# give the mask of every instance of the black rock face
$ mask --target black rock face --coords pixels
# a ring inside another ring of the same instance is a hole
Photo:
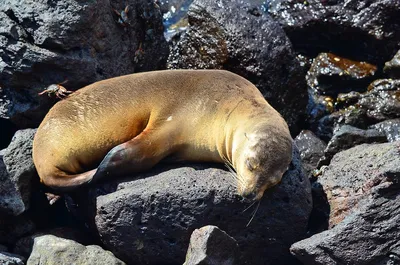
[[[0,7],[0,77],[1,118],[10,118],[19,127],[32,127],[37,126],[47,111],[55,101],[44,95],[40,97],[36,94],[52,84],[58,84],[66,82],[63,86],[70,90],[75,90],[99,80],[130,73],[163,68],[167,57],[168,49],[163,33],[162,18],[159,9],[155,6],[153,1],[144,0],[135,2],[131,1],[75,1],[71,0],[50,2],[43,2],[6,0],[1,2]],[[128,24],[122,26],[118,21],[119,17],[113,9],[119,12],[124,9],[129,4]]]
[[[400,2],[391,0],[336,0],[330,1],[310,0],[306,1],[286,0],[275,0],[269,6],[269,12],[283,27],[293,44],[296,50],[315,56],[320,52],[330,51],[348,58],[382,64],[388,60],[390,60],[398,49],[398,45],[400,38],[400,33],[398,29],[400,25],[398,18],[400,15]]]
[[[270,103],[274,107],[281,113],[288,123],[292,133],[296,135],[299,131],[299,124],[304,117],[304,110],[307,103],[307,94],[303,70],[296,58],[289,40],[282,29],[267,13],[263,12],[259,1],[225,1],[197,0],[192,3],[188,12],[189,28],[172,49],[168,62],[168,68],[209,68],[226,69],[245,77],[257,86]]]

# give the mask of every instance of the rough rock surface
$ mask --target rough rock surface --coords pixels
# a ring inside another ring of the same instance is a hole
[[[18,239],[31,233],[35,230],[35,225],[27,215],[24,214],[16,217],[2,215],[0,218],[0,244],[14,244]]]
[[[125,263],[115,257],[110,251],[106,251],[99,246],[93,245],[85,246],[68,239],[61,238],[51,235],[43,235],[35,238],[34,241],[33,250],[26,264],[29,265],[63,264],[73,264],[90,265],[94,264],[105,265],[124,265]]]
[[[69,227],[55,227],[57,228],[48,229],[37,232],[21,238],[15,243],[13,250],[16,254],[20,255],[28,259],[32,251],[33,246],[35,238],[45,235],[52,235],[59,238],[72,240],[83,245],[91,245],[95,243],[92,240],[89,235],[81,230],[74,229]]]
[[[349,173],[356,176],[355,183],[365,179],[362,174],[370,173],[379,181],[364,186],[360,183],[352,186],[351,178],[341,180],[352,188],[358,186],[359,190],[365,188],[369,191],[344,220],[331,229],[296,243],[291,247],[291,251],[303,264],[312,265],[340,264],[365,265],[379,265],[398,264],[400,255],[400,197],[399,142],[388,144],[372,145],[367,147],[369,152],[373,151],[376,156],[368,155],[362,149],[368,146],[364,145],[357,147],[357,152],[343,151],[350,157],[350,161],[343,156],[342,160],[347,166],[348,172],[346,175],[346,168],[342,168],[340,172],[349,178]],[[369,164],[373,164],[368,172],[367,169]],[[383,169],[376,167],[383,163]],[[363,157],[356,159],[357,153]],[[386,153],[387,151],[391,153],[390,158]],[[392,162],[386,158],[396,160]],[[356,163],[350,167],[351,162]],[[339,173],[339,169],[334,171]]]
[[[370,126],[380,122],[392,119],[396,119],[400,117],[400,80],[392,79],[378,79],[370,84],[367,92],[361,94],[352,92],[349,94],[340,96],[340,102],[344,108],[320,119],[314,129],[317,136],[324,140],[330,139],[333,135],[333,131],[344,124],[351,125],[362,129],[366,129]],[[383,127],[383,129],[388,129],[390,134],[391,127]]]
[[[29,208],[29,203],[31,192],[31,187],[34,181],[38,182],[38,178],[33,178],[38,175],[36,173],[32,158],[32,150],[33,138],[37,129],[26,129],[24,130],[20,130],[16,132],[10,144],[6,149],[4,153],[3,159],[6,166],[7,172],[15,188],[20,195],[23,202],[25,210]]]
[[[313,170],[317,168],[318,160],[323,156],[326,145],[323,141],[318,138],[315,134],[308,130],[304,130],[293,140],[299,150],[301,157],[302,163],[305,170],[306,175],[309,175]]]
[[[89,215],[88,220],[94,220],[95,229],[99,234],[102,243],[118,257],[130,264],[179,264],[184,262],[191,232],[196,228],[211,224],[217,226],[236,239],[240,247],[238,264],[289,264],[292,258],[288,251],[289,245],[305,236],[311,205],[310,185],[308,179],[303,173],[298,152],[296,151],[290,168],[279,185],[266,192],[259,206],[254,205],[244,212],[250,203],[242,200],[236,193],[233,185],[235,181],[227,170],[196,165],[177,168],[173,165],[154,169],[150,172],[138,175],[139,179],[134,181],[110,179],[104,184],[98,185],[89,192],[89,197],[78,201],[83,214]],[[252,213],[258,206],[258,210],[250,224],[246,226],[252,218]],[[85,206],[85,202],[91,205]]]
[[[383,70],[389,77],[399,79],[400,77],[400,49],[396,54],[390,61],[386,62]]]
[[[379,130],[385,134],[389,142],[400,141],[400,119],[390,119],[370,126],[370,128]]]
[[[372,81],[376,71],[377,71],[377,67],[366,62],[361,62],[355,61],[345,58],[343,58],[331,53],[320,53],[314,60],[306,76],[308,86],[322,94],[336,97],[340,93],[347,93],[351,91],[358,91],[362,92],[366,91],[368,84]]]
[[[289,0],[273,0],[269,6],[269,11],[279,22],[283,27],[293,44],[295,49],[309,54],[313,54],[326,51],[331,51],[339,55],[350,58],[382,64],[386,61],[391,59],[398,49],[398,45],[400,38],[400,22],[397,17],[400,17],[400,2],[391,0],[309,0],[305,1]]]
[[[235,260],[239,250],[239,247],[235,239],[231,237],[225,232],[221,230],[215,226],[206,226],[199,229],[194,230],[191,236],[188,251],[186,255],[186,259],[184,265],[209,265],[218,264],[231,265],[236,264]]]
[[[282,29],[267,13],[263,12],[259,1],[231,1],[195,0],[191,5],[188,12],[189,28],[172,50],[168,62],[168,68],[216,68],[229,70],[246,78],[256,85],[268,100],[285,118],[294,134],[298,133],[297,123],[301,120],[307,101],[307,94],[303,71],[296,58],[289,40]]]
[[[0,252],[0,264],[5,265],[24,265],[25,263],[25,259],[22,257],[18,255],[6,252]]]
[[[25,211],[25,207],[24,203],[20,194],[17,190],[7,171],[6,167],[3,161],[3,157],[4,156],[0,155],[0,213],[10,215],[16,216],[20,214]]]
[[[376,129],[372,129],[364,130],[348,125],[342,125],[339,129],[335,131],[332,138],[328,143],[325,150],[324,149],[324,154],[321,158],[318,163],[318,167],[321,167],[323,165],[328,165],[332,157],[337,153],[363,143],[380,143],[387,142],[387,138],[385,133]]]
[[[54,1],[5,0],[0,3],[0,70],[1,74],[0,79],[0,118],[9,118],[19,126],[37,126],[44,115],[55,100],[49,99],[46,95],[39,97],[37,93],[52,84],[57,84],[69,80],[64,86],[71,90],[75,90],[95,81],[111,77],[140,71],[157,69],[164,66],[169,51],[163,35],[162,17],[158,7],[152,0],[128,1],[119,0],[79,1],[74,0]],[[118,17],[112,8],[119,12],[129,4],[128,21],[130,25],[124,26],[117,23]]]
[[[341,152],[336,154],[331,161],[330,165],[322,169],[322,173],[318,178],[318,182],[313,184],[313,188],[319,187],[323,189],[330,206],[330,212],[325,213],[329,216],[329,223],[330,227],[336,225],[343,220],[352,209],[357,208],[360,200],[369,195],[375,186],[379,185],[387,179],[396,176],[398,177],[400,173],[400,141],[391,143],[375,144],[363,144]]]

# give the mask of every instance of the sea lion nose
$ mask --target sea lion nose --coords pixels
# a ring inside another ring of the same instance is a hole
[[[257,198],[257,193],[254,191],[250,191],[252,192],[245,193],[242,195],[245,199],[250,200],[255,200],[256,196]]]

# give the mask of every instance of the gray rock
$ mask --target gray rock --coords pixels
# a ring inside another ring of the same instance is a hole
[[[307,175],[309,175],[313,170],[317,168],[317,164],[319,160],[323,155],[326,147],[326,144],[321,140],[312,132],[308,130],[304,130],[293,140],[299,150],[303,166]]]
[[[235,260],[238,253],[239,247],[235,239],[231,237],[225,232],[221,230],[215,226],[206,226],[199,229],[195,229],[191,235],[190,242],[184,265],[209,265],[218,264],[231,265],[235,264]]]
[[[173,47],[168,60],[168,68],[197,68],[226,69],[245,77],[257,86],[270,103],[284,116],[293,134],[297,134],[300,130],[297,126],[304,112],[307,101],[307,94],[303,70],[296,58],[289,40],[282,29],[267,13],[263,12],[259,1],[195,0],[191,5],[188,12],[189,27],[186,33],[182,35],[176,46]]]
[[[16,187],[11,179],[9,174],[3,161],[3,157],[1,154],[0,159],[0,212],[3,214],[12,215],[16,216],[20,214],[25,211],[25,205],[22,199],[21,194],[17,191]]]
[[[59,238],[68,239],[74,241],[83,245],[93,244],[92,240],[88,234],[82,231],[74,229],[67,227],[56,227],[58,228],[46,229],[27,236],[20,238],[14,245],[13,251],[18,254],[26,258],[29,258],[33,248],[35,238],[40,236],[47,235],[51,235],[55,236]]]
[[[321,167],[323,165],[328,165],[334,155],[339,152],[350,148],[363,143],[380,143],[387,142],[387,138],[385,133],[380,131],[376,129],[372,129],[364,130],[348,125],[343,125],[336,130],[333,135],[332,139],[328,143],[326,148],[324,151],[324,156],[320,159],[318,163],[318,167]]]
[[[7,245],[13,244],[20,238],[33,233],[35,229],[35,225],[32,221],[25,213],[16,217],[2,215],[0,218],[0,244],[9,244]]]
[[[400,33],[398,29],[400,25],[399,16],[400,18],[400,2],[391,0],[311,0],[303,1],[281,0],[272,0],[268,6],[269,13],[281,24],[288,35],[296,50],[309,54],[315,54],[320,52],[331,51],[339,55],[350,58],[354,58],[361,61],[366,61],[381,64],[391,59],[398,49],[398,44],[400,40]]]
[[[396,79],[396,78],[399,79],[400,77],[400,49],[396,54],[390,61],[386,62],[383,71],[390,77]]]
[[[90,265],[94,264],[105,265],[111,265],[115,264],[122,265],[126,263],[118,259],[109,251],[107,251],[98,246],[94,245],[85,246],[68,239],[61,238],[51,235],[43,235],[41,236],[37,236],[34,240],[33,250],[27,262],[27,265],[63,264],[75,264]]]
[[[400,102],[399,98],[400,84],[400,80],[392,79],[378,79],[371,83],[365,93],[354,95],[352,92],[351,95],[341,95],[340,104],[342,109],[322,118],[318,121],[316,125],[313,129],[318,137],[327,142],[333,135],[333,130],[343,125],[351,125],[362,129],[366,129],[370,126],[383,121],[387,120],[400,118]],[[346,105],[347,98],[350,105]]]
[[[22,257],[18,255],[6,252],[1,252],[0,250],[0,264],[5,265],[24,265],[25,263],[25,259]]]
[[[290,244],[306,235],[307,224],[312,205],[309,180],[303,173],[298,152],[296,151],[291,165],[280,184],[265,193],[259,205],[255,204],[244,212],[250,205],[236,195],[233,176],[226,170],[196,165],[176,168],[172,165],[156,168],[147,173],[137,175],[138,180],[108,179],[106,184],[99,184],[90,190],[89,197],[76,201],[81,209],[81,216],[87,215],[87,223],[92,224],[99,235],[104,246],[126,262],[132,264],[183,264],[191,233],[194,229],[210,224],[216,225],[234,237],[241,247],[238,264],[287,264],[292,261],[288,250]],[[259,208],[252,221],[247,225],[251,219],[255,208]]]
[[[376,129],[382,132],[386,135],[388,141],[390,142],[399,141],[400,139],[400,119],[390,119],[370,126],[371,129]]]
[[[348,215],[350,211],[358,207],[359,201],[370,194],[376,186],[393,176],[399,176],[400,172],[400,141],[391,143],[375,144],[363,144],[341,152],[336,154],[333,158],[329,166],[322,169],[322,173],[318,178],[317,182],[312,184],[314,189],[318,187],[323,190],[325,198],[314,198],[317,204],[321,200],[327,200],[330,206],[326,213],[329,217],[329,227],[333,227],[342,221]]]
[[[341,264],[364,265],[383,265],[398,264],[400,255],[400,183],[399,179],[400,173],[399,169],[398,152],[399,144],[397,141],[397,157],[390,157],[396,160],[397,165],[392,163],[393,168],[387,167],[390,162],[386,162],[386,176],[380,176],[380,182],[375,183],[374,187],[370,191],[363,199],[358,202],[358,206],[341,222],[331,229],[296,243],[291,247],[291,251],[303,264],[312,265]],[[387,147],[392,146],[392,149],[396,148],[396,143],[386,144],[376,145],[377,149],[374,166],[384,163],[384,159],[389,158],[382,151]],[[357,166],[362,166],[363,159],[359,159],[359,162],[351,168],[353,174],[349,172],[346,176],[356,174],[356,177],[360,177],[364,169],[359,174]],[[344,151],[354,159],[356,154],[351,156],[350,152]],[[372,156],[364,162],[367,166]],[[346,163],[355,162],[353,159]],[[344,181],[350,183],[351,179]],[[343,167],[342,173],[346,172]],[[383,170],[376,169],[382,172]]]
[[[9,118],[20,126],[36,127],[55,100],[45,96],[38,97],[37,93],[52,84],[57,84],[69,80],[64,86],[71,90],[75,90],[95,81],[134,72],[158,69],[164,67],[168,52],[167,44],[163,36],[162,16],[159,9],[152,0],[129,1],[117,0],[111,3],[107,0],[91,1],[84,1],[66,0],[53,2],[43,1],[37,2],[25,0],[5,0],[0,3],[0,70],[1,74],[0,81],[2,88],[0,92],[0,108],[1,118]],[[124,26],[117,23],[118,17],[113,10],[113,8],[119,12],[129,4],[128,21],[130,25]]]
[[[37,178],[36,170],[35,169],[32,158],[32,150],[33,138],[37,129],[24,129],[16,132],[10,144],[7,148],[4,153],[3,159],[6,166],[7,172],[18,193],[19,193],[24,204],[25,211],[29,208],[31,192],[31,187],[34,181],[38,182],[39,178]]]

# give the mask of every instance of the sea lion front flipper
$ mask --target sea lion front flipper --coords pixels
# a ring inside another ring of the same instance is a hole
[[[91,182],[96,181],[108,175],[117,176],[126,175],[143,171],[149,169],[161,160],[167,154],[168,150],[160,153],[156,154],[152,150],[157,147],[157,142],[148,135],[144,136],[142,134],[129,141],[116,146],[109,151],[100,164]]]

